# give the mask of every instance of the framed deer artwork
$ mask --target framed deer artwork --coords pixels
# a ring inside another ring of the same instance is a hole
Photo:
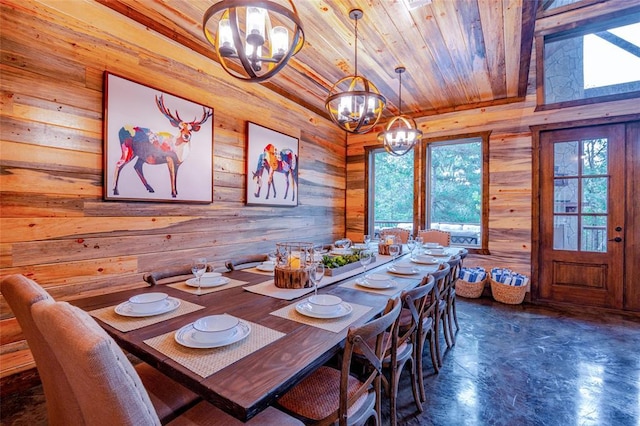
[[[106,200],[211,203],[213,195],[213,159],[212,155],[213,133],[213,109],[151,87],[146,86],[105,71],[104,124],[104,195]]]
[[[298,206],[298,153],[299,143],[298,139],[250,122],[247,122],[247,146],[246,201],[247,205]]]

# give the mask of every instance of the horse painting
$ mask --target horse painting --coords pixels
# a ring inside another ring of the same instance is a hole
[[[121,157],[115,166],[113,195],[119,195],[118,184],[121,168],[137,157],[137,160],[133,166],[142,183],[150,194],[155,192],[149,184],[143,173],[143,164],[166,164],[168,168],[170,177],[171,194],[174,199],[177,195],[177,175],[179,166],[184,162],[190,152],[191,133],[199,131],[201,127],[212,115],[212,110],[203,107],[203,115],[199,120],[189,121],[182,120],[176,110],[175,117],[165,106],[162,94],[159,98],[155,97],[156,105],[161,113],[168,119],[171,125],[179,130],[176,136],[166,132],[155,132],[149,129],[130,125],[126,125],[120,129],[119,134]]]
[[[265,169],[268,173],[266,199],[269,199],[273,188],[273,197],[276,198],[276,189],[273,178],[275,172],[284,173],[286,185],[284,196],[285,201],[287,199],[290,186],[292,186],[292,201],[295,201],[298,178],[298,170],[297,165],[298,161],[298,157],[290,148],[286,148],[278,152],[274,145],[268,144],[258,158],[256,170],[253,174],[253,178],[256,182],[257,186],[254,195],[256,198],[260,197],[262,185],[262,179]]]

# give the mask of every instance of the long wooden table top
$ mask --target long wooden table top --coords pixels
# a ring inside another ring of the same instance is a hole
[[[163,285],[108,294],[76,301],[76,305],[88,311],[104,307],[117,305],[135,294],[154,291],[166,292],[169,296],[204,306],[201,310],[186,314],[132,331],[122,332],[103,322],[98,321],[120,346],[237,418],[246,421],[268,406],[307,375],[325,363],[342,348],[348,327],[337,333],[276,316],[269,313],[304,299],[310,295],[293,300],[282,300],[245,291],[241,286],[198,296],[167,286]],[[203,378],[146,344],[144,340],[176,330],[204,316],[225,313],[282,332],[285,336],[207,377]],[[373,307],[352,325],[363,324],[382,311],[389,296],[339,286],[344,280],[321,289],[320,293],[338,294],[344,301]],[[225,273],[228,277],[254,284],[264,281],[270,277],[241,270]],[[412,286],[418,285],[423,274],[401,277],[412,281]]]

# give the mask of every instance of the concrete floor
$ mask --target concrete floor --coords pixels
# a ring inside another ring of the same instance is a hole
[[[571,313],[524,304],[515,306],[500,304],[489,299],[466,300],[459,297],[458,313],[461,326],[455,345],[444,352],[444,364],[439,374],[433,374],[429,354],[425,353],[425,383],[428,399],[421,414],[416,410],[407,373],[402,376],[398,418],[400,425],[557,425],[640,426],[640,321],[613,315],[591,314],[585,311]],[[0,419],[3,425],[42,425],[47,423],[42,389],[38,386],[25,393],[5,398],[1,401]],[[384,404],[382,425],[389,424],[389,408]]]

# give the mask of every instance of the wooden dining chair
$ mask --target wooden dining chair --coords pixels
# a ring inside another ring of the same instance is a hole
[[[384,334],[385,350],[382,364],[383,368],[382,384],[389,398],[390,408],[390,420],[392,426],[397,425],[397,402],[400,377],[406,364],[409,363],[411,368],[410,377],[414,398],[418,411],[422,412],[421,398],[418,388],[417,371],[416,367],[415,348],[417,341],[416,331],[418,326],[418,316],[413,317],[411,310],[415,309],[413,297],[422,296],[422,289],[417,288],[407,292],[403,292],[400,297],[402,304],[400,318],[392,328]],[[355,353],[358,360],[365,357],[357,348]],[[369,346],[374,346],[374,339],[370,339]]]
[[[448,318],[448,323],[449,333],[452,345],[454,345],[456,339],[455,335],[460,328],[457,315],[456,304],[456,283],[460,275],[462,260],[461,256],[457,255],[448,260],[447,262],[450,267],[450,271],[447,278],[448,282],[448,289],[446,310],[446,314]],[[454,325],[456,329],[455,334],[453,329]]]
[[[117,344],[97,323],[91,316],[82,310],[65,302],[34,305],[32,311],[34,322],[50,348],[50,356],[56,359],[70,385],[71,393],[77,402],[81,413],[79,421],[73,423],[68,419],[62,424],[113,425],[137,426],[144,425],[160,425],[161,421],[145,387],[136,371]],[[262,412],[245,424],[209,403],[203,401],[168,423],[172,426],[201,425],[238,425],[301,426],[301,422],[274,408],[270,408]]]
[[[289,412],[303,419],[306,424],[333,424],[337,421],[340,426],[353,425],[363,425],[373,417],[376,425],[380,424],[380,415],[382,368],[385,351],[385,332],[395,327],[401,310],[401,302],[399,298],[389,299],[383,315],[361,326],[350,327],[347,333],[340,370],[327,366],[321,366],[279,399],[278,404]],[[366,363],[366,374],[359,378],[352,375],[351,370],[357,352],[364,356],[358,361]],[[369,344],[373,339],[374,345]]]
[[[232,259],[226,260],[224,263],[227,269],[230,271],[246,269],[256,266],[263,262],[268,260],[268,256],[265,254],[256,254],[254,255],[240,256]]]
[[[437,289],[433,275],[426,275],[422,280],[418,287],[403,293],[403,308],[400,319],[400,333],[404,333],[409,331],[413,331],[413,357],[416,367],[415,374],[419,395],[414,392],[414,398],[420,412],[423,411],[421,403],[426,401],[426,396],[423,377],[423,363],[422,359],[425,344],[427,339],[429,339],[432,362],[435,366],[436,372],[439,371],[438,361],[435,350],[435,338],[436,338],[433,314],[438,303]]]
[[[406,229],[400,228],[388,228],[380,231],[380,237],[383,241],[385,236],[392,235],[400,239],[403,244],[406,244],[410,235],[410,231]]]
[[[429,229],[427,230],[418,230],[418,237],[421,237],[423,239],[423,243],[436,243],[445,247],[450,246],[451,232],[434,229]]]
[[[434,278],[437,289],[436,296],[438,300],[433,313],[435,337],[435,350],[437,357],[437,363],[434,363],[434,367],[438,373],[439,369],[442,365],[442,354],[440,342],[440,329],[442,329],[442,333],[449,348],[450,344],[450,339],[448,335],[448,318],[446,314],[446,302],[447,280],[450,270],[450,266],[446,263],[441,263],[438,269],[430,274]]]
[[[39,330],[34,324],[31,312],[33,306],[38,303],[54,304],[54,300],[43,288],[34,281],[20,275],[12,275],[4,278],[0,284],[0,290],[17,318],[33,354],[42,382],[46,400],[49,419],[49,424],[79,424],[80,414],[79,406],[72,392],[66,376],[62,374],[62,369],[57,359],[51,356],[51,349]],[[151,401],[160,419],[165,423],[173,418],[179,413],[199,402],[199,396],[158,371],[146,363],[139,363],[135,368],[143,383],[148,390]]]

